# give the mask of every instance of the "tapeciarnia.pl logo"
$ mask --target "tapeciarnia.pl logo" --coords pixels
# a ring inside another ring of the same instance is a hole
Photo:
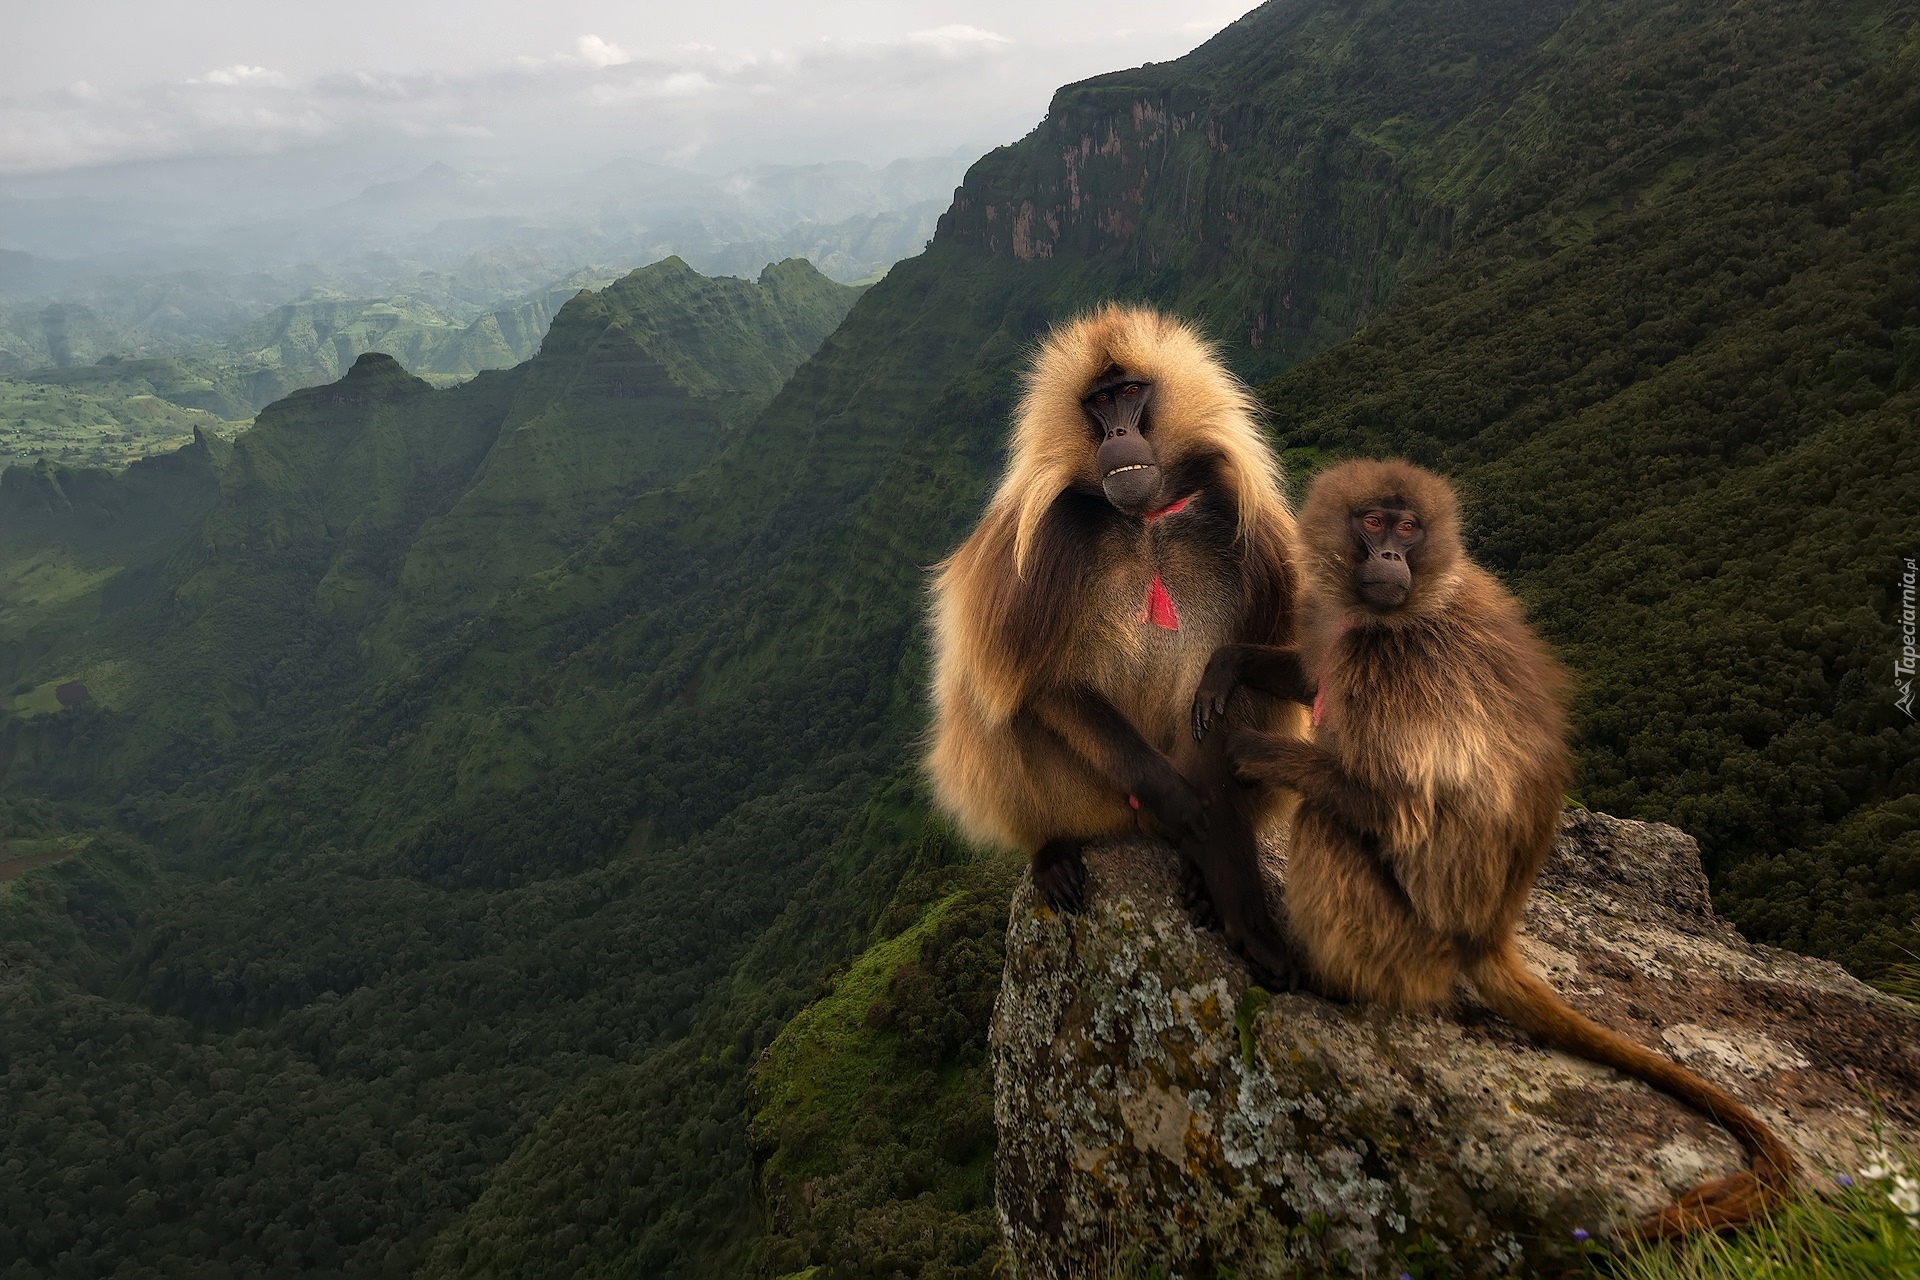
[[[1902,649],[1896,660],[1896,687],[1898,694],[1896,705],[1912,719],[1915,715],[1915,699],[1914,680],[1917,660],[1920,656],[1916,648],[1916,581],[1920,574],[1914,558],[1904,558],[1904,568],[1901,580],[1901,605],[1899,613],[1899,626]]]

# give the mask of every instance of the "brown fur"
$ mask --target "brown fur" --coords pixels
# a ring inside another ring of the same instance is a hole
[[[1217,783],[1186,727],[1197,684],[1213,649],[1232,640],[1287,644],[1293,632],[1295,526],[1280,489],[1278,467],[1255,426],[1249,397],[1190,328],[1150,310],[1109,306],[1053,332],[1037,354],[1014,425],[1007,471],[973,535],[938,568],[932,603],[934,728],[926,768],[938,801],[971,839],[1033,852],[1056,838],[1085,839],[1135,830],[1143,817],[1127,801],[1127,770],[1166,760],[1211,802],[1223,786],[1264,808],[1251,821],[1272,819],[1280,803],[1233,783],[1215,749]],[[1114,365],[1152,382],[1151,429],[1168,502],[1194,492],[1187,510],[1152,521],[1123,516],[1104,500],[1082,397]],[[1284,735],[1305,732],[1300,707],[1252,696],[1237,702],[1238,718]],[[1156,572],[1175,604],[1179,630],[1158,629],[1144,620],[1143,601]]]
[[[1298,659],[1309,693],[1316,685],[1321,718],[1311,745],[1238,732],[1229,747],[1243,774],[1302,792],[1289,852],[1285,915],[1316,987],[1328,994],[1419,1010],[1448,1003],[1457,977],[1466,975],[1494,1010],[1556,1047],[1636,1076],[1706,1113],[1734,1133],[1750,1156],[1752,1171],[1705,1184],[1640,1224],[1643,1234],[1658,1236],[1745,1223],[1789,1193],[1794,1157],[1750,1110],[1693,1072],[1578,1015],[1524,967],[1513,940],[1537,873],[1551,850],[1570,773],[1561,670],[1529,628],[1511,594],[1462,555],[1454,495],[1445,481],[1406,462],[1348,462],[1317,478],[1302,507],[1301,529],[1309,561]],[[1355,580],[1362,552],[1350,524],[1355,513],[1376,507],[1418,512],[1426,537],[1407,557],[1414,581],[1404,604],[1380,612],[1362,601]]]

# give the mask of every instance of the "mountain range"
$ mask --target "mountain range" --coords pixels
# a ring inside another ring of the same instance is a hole
[[[0,179],[0,373],[91,361],[105,354],[139,357],[190,355],[233,339],[276,308],[305,302],[403,299],[432,311],[435,324],[465,325],[543,290],[590,263],[640,263],[679,255],[706,273],[754,276],[766,263],[802,255],[842,282],[865,282],[923,246],[966,164],[964,155],[864,164],[763,165],[723,175],[617,158],[588,171],[531,178],[456,169],[439,162],[337,198],[347,176],[325,162],[249,157],[140,164]]]
[[[1185,58],[1064,87],[1035,133],[974,163],[925,250],[860,292],[789,260],[750,281],[708,278],[671,259],[565,302],[531,361],[438,390],[380,355],[264,408],[252,430],[110,472],[41,464],[0,474],[0,866],[35,864],[0,894],[0,1069],[6,1084],[0,1258],[33,1273],[222,1267],[234,1273],[990,1276],[998,1263],[985,1035],[1015,858],[967,849],[928,810],[912,761],[925,721],[925,572],[966,534],[997,472],[1022,364],[1047,327],[1109,297],[1147,301],[1190,317],[1255,389],[1294,485],[1336,457],[1396,451],[1457,478],[1475,556],[1502,575],[1576,674],[1577,800],[1697,834],[1720,908],[1751,935],[1885,976],[1920,942],[1920,731],[1892,697],[1900,566],[1920,540],[1906,492],[1920,462],[1920,49],[1911,5],[1659,0],[1347,4],[1270,0]]]
[[[9,239],[61,257],[0,249],[0,466],[45,458],[64,465],[114,467],[185,444],[195,429],[230,437],[276,398],[339,377],[362,351],[380,350],[439,385],[520,363],[534,354],[559,307],[583,287],[600,288],[622,273],[592,262],[651,262],[682,254],[707,274],[754,278],[766,264],[801,256],[842,282],[869,282],[924,245],[961,169],[956,156],[869,166],[852,163],[759,167],[717,177],[628,160],[536,184],[436,165],[315,209],[247,210],[248,175],[263,165],[296,188],[324,176],[259,159],[233,161],[186,180],[213,162],[160,162],[107,172],[0,180],[0,207]]]

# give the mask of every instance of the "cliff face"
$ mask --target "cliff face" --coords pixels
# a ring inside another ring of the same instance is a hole
[[[1025,262],[1070,261],[1118,272],[1206,321],[1256,369],[1281,368],[1352,333],[1387,296],[1400,277],[1443,252],[1450,240],[1457,191],[1442,192],[1407,159],[1416,146],[1463,126],[1495,96],[1489,90],[1521,72],[1574,5],[1553,3],[1496,3],[1467,14],[1410,4],[1389,23],[1372,7],[1272,3],[1245,16],[1185,59],[1099,77],[1061,89],[1034,134],[977,162],[938,227],[942,242]]]
[[[993,1029],[998,1210],[1021,1275],[1095,1275],[1127,1256],[1164,1264],[1175,1274],[1279,1275],[1344,1258],[1365,1274],[1394,1273],[1423,1256],[1476,1275],[1547,1271],[1575,1261],[1582,1231],[1603,1239],[1695,1183],[1741,1168],[1742,1154],[1722,1129],[1635,1080],[1542,1047],[1469,1000],[1449,1016],[1411,1016],[1256,990],[1219,936],[1194,932],[1181,908],[1169,849],[1138,839],[1093,855],[1090,910],[1075,920],[1048,913],[1024,887],[1014,902],[1004,978]],[[1572,812],[1527,917],[1522,944],[1531,964],[1583,1013],[1673,1056],[1753,1105],[1801,1156],[1811,1179],[1855,1167],[1874,1138],[1874,1107],[1898,1133],[1920,1133],[1920,1042],[1912,1009],[1854,981],[1834,965],[1748,944],[1712,912],[1694,841],[1673,828]]]

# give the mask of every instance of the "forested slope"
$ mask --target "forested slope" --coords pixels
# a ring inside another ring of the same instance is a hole
[[[245,1269],[425,1270],[429,1274],[989,1273],[994,1265],[981,1018],[996,981],[1007,862],[972,856],[926,815],[910,764],[923,714],[923,571],[964,536],[995,474],[1022,355],[1048,324],[1108,296],[1142,297],[1199,318],[1261,390],[1298,472],[1339,451],[1400,447],[1458,472],[1473,504],[1480,553],[1514,580],[1582,679],[1583,795],[1623,812],[1680,816],[1708,837],[1729,902],[1763,902],[1755,874],[1800,876],[1859,823],[1893,851],[1860,882],[1896,885],[1916,735],[1871,683],[1891,658],[1883,552],[1920,534],[1883,479],[1911,461],[1909,203],[1915,190],[1912,19],[1905,6],[1813,3],[1366,4],[1276,0],[1185,59],[1064,88],[1035,134],[975,165],[928,252],[893,269],[760,407],[683,384],[720,425],[710,450],[626,452],[609,365],[654,311],[634,306],[523,367],[437,394],[378,364],[275,408],[281,423],[222,470],[222,500],[107,648],[63,650],[16,674],[37,685],[137,653],[152,679],[123,702],[7,720],[7,793],[68,801],[16,806],[16,840],[95,822],[125,829],[0,898],[21,929],[1,985],[12,1151],[50,1152],[12,1176],[0,1242],[36,1267],[215,1256]],[[1847,897],[1857,937],[1894,938],[1900,901]],[[1741,910],[1761,934],[1839,950],[1801,916]],[[1778,400],[1754,389],[1804,365]],[[311,1114],[278,1100],[296,1078]]]
[[[1672,93],[1593,92],[1599,120],[1665,113],[1680,125],[1671,145],[1614,160],[1614,199],[1596,209],[1555,191],[1422,280],[1350,343],[1262,387],[1278,438],[1298,450],[1406,453],[1461,477],[1472,507],[1476,554],[1512,581],[1579,676],[1580,796],[1597,809],[1676,823],[1700,838],[1721,907],[1753,937],[1839,959],[1868,976],[1911,957],[1920,905],[1920,734],[1893,700],[1901,560],[1920,546],[1920,515],[1906,497],[1920,477],[1920,64],[1911,43],[1881,63],[1855,63],[1845,40],[1813,26],[1775,44],[1709,28],[1664,55],[1736,84],[1769,135],[1717,165],[1715,115]],[[1558,95],[1607,76],[1604,64],[1551,87]],[[1788,109],[1797,91],[1824,101],[1806,116]]]
[[[743,908],[766,920],[804,883],[804,862],[833,839],[859,794],[824,821],[799,805],[756,815],[760,862],[681,843],[662,857],[567,879],[563,844],[538,836],[512,848],[528,891],[505,896],[458,888],[481,873],[406,878],[391,871],[421,864],[397,847],[461,793],[497,785],[487,752],[518,744],[525,711],[493,704],[477,724],[435,669],[435,635],[485,631],[465,619],[518,581],[537,576],[617,509],[720,449],[839,321],[856,294],[795,261],[769,269],[760,282],[709,280],[670,260],[572,304],[533,363],[436,392],[385,357],[364,356],[342,381],[280,401],[233,448],[170,489],[178,519],[137,522],[152,462],[124,473],[9,470],[0,518],[68,554],[105,534],[88,581],[65,599],[66,643],[8,650],[21,685],[84,682],[100,694],[66,710],[16,709],[0,728],[8,792],[28,797],[0,823],[0,848],[80,847],[82,854],[0,890],[0,1057],[10,1169],[0,1259],[111,1270],[123,1259],[197,1274],[217,1260],[239,1270],[400,1270],[566,1084],[682,1034],[745,941],[732,917]],[[483,744],[464,753],[390,727],[428,712],[407,700],[413,688],[446,689],[455,738]],[[453,555],[462,538],[503,554],[464,556],[449,589],[408,591],[409,557]],[[415,648],[384,647],[380,637],[425,635]],[[516,685],[549,659],[526,652]],[[156,855],[113,826],[155,838]]]

